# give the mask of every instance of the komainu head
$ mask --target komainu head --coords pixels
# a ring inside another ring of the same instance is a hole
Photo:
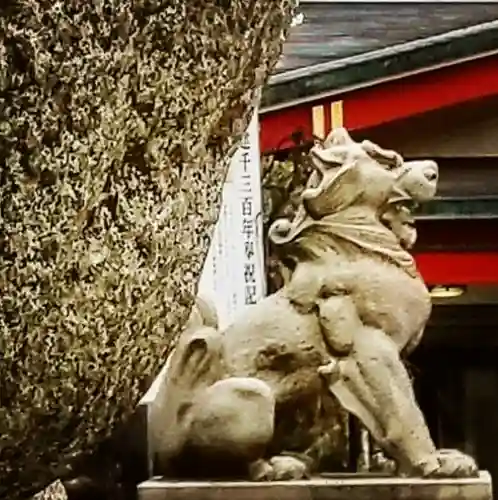
[[[309,159],[314,169],[302,194],[301,203],[293,220],[279,219],[270,227],[269,236],[272,242],[278,246],[292,245],[303,233],[316,230],[320,222],[331,224],[333,218],[336,225],[340,217],[343,223],[368,219],[371,229],[376,220],[395,233],[401,246],[406,249],[413,245],[416,235],[413,223],[412,209],[418,204],[432,199],[436,192],[438,177],[438,168],[435,162],[427,160],[413,161],[405,161],[399,153],[385,149],[369,141],[355,142],[345,129],[340,128],[332,131],[324,141],[316,143],[310,150]]]

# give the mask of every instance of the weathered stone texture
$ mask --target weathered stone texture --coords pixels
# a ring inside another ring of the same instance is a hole
[[[216,216],[229,150],[244,127],[256,87],[262,84],[279,55],[283,32],[289,24],[293,1],[215,0],[200,2],[145,0],[5,0],[0,5],[0,351],[0,498],[18,499],[39,490],[59,474],[66,456],[90,451],[130,414],[149,381],[157,372],[189,312]]]
[[[487,472],[481,472],[479,478],[463,479],[441,479],[435,480],[411,478],[377,477],[361,477],[353,475],[340,477],[318,478],[306,481],[267,483],[221,482],[192,482],[178,483],[152,479],[141,484],[139,488],[139,500],[184,500],[192,498],[199,500],[276,500],[287,498],[295,500],[370,500],[374,499],[395,500],[492,500],[491,478]]]

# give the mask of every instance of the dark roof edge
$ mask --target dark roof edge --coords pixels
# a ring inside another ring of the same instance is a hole
[[[263,103],[259,110],[260,114],[275,112],[279,110],[321,100],[338,96],[354,91],[367,88],[378,85],[405,79],[410,77],[435,70],[463,64],[472,61],[476,61],[498,55],[498,46],[491,50],[456,59],[445,61],[406,71],[385,75],[380,75],[376,78],[365,80],[360,80],[344,86],[332,89],[325,89],[318,93],[307,95],[293,99],[282,99],[272,104]]]
[[[304,100],[312,100],[316,95],[337,92],[348,87],[363,86],[368,82],[393,77],[400,74],[418,71],[433,66],[449,64],[461,60],[467,60],[473,55],[498,50],[498,21],[492,21],[462,29],[454,30],[444,34],[393,46],[359,55],[284,72],[271,77],[263,93],[261,107],[266,108],[284,104],[289,101]]]
[[[452,42],[456,39],[482,33],[494,28],[498,28],[498,21],[492,21],[465,28],[451,31],[443,34],[394,45],[389,47],[333,61],[320,63],[314,65],[287,71],[271,76],[267,85],[276,85],[304,77],[309,77],[318,74],[365,62],[373,59],[382,58],[387,56],[398,55],[422,48],[429,48],[436,44]]]

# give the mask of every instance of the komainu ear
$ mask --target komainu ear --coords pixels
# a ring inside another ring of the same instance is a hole
[[[310,151],[311,156],[315,159],[314,163],[317,169],[324,173],[328,170],[335,167],[344,165],[345,163],[361,157],[367,158],[368,154],[361,144],[353,140],[345,128],[338,128],[332,130],[322,144],[316,144]]]
[[[206,373],[214,366],[223,360],[223,346],[222,339],[218,331],[209,327],[202,327],[198,329],[190,332],[185,332],[181,337],[171,356],[170,375],[170,379],[175,379],[189,380],[190,384],[196,385],[200,379],[205,378]]]
[[[210,300],[206,297],[204,297],[199,294],[196,299],[196,305],[202,318],[204,325],[215,329],[219,329],[219,322],[218,313],[215,304]]]
[[[379,160],[383,164],[387,164],[393,168],[397,168],[402,166],[404,161],[401,155],[395,151],[385,149],[374,143],[365,139],[361,144],[364,150],[373,158]]]
[[[350,146],[356,144],[349,134],[345,128],[336,128],[331,131],[323,142],[323,146],[325,149],[330,148],[333,146]]]

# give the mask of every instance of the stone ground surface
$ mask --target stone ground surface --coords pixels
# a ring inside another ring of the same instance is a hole
[[[172,482],[155,478],[139,485],[139,500],[185,500],[189,499],[204,500],[297,500],[492,500],[491,478],[487,472],[481,472],[479,478],[433,480],[410,478],[379,477],[371,478],[348,475],[314,479],[307,481],[264,483],[226,482],[213,483],[205,482]]]

